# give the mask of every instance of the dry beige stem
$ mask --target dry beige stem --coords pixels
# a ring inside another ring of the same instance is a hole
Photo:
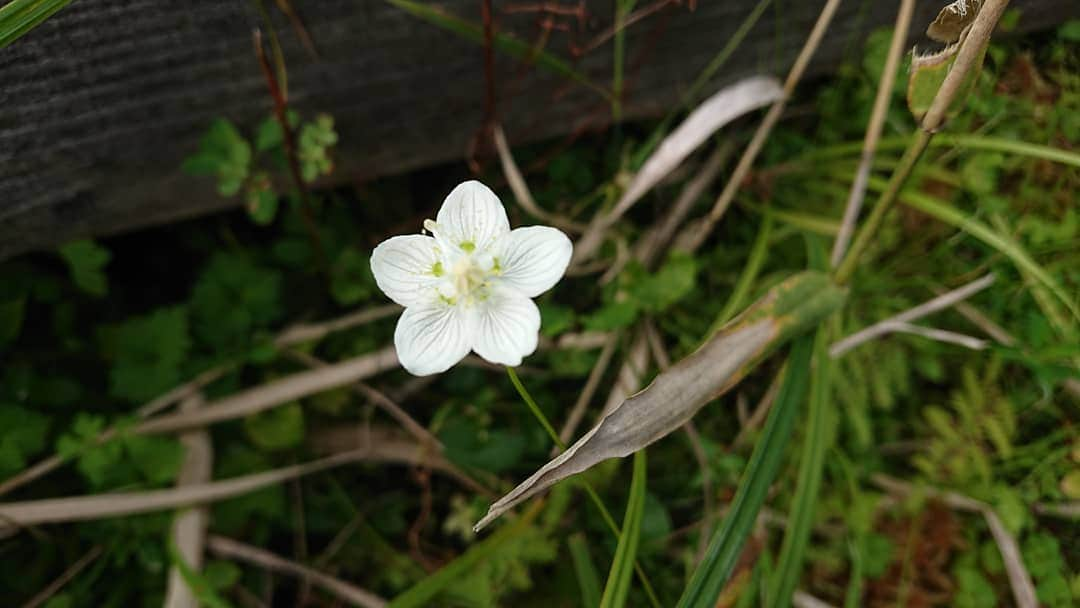
[[[202,570],[208,514],[205,506],[198,506],[178,514],[172,525],[172,535],[180,558],[196,572]],[[213,458],[213,449],[207,430],[197,429],[180,435],[180,441],[186,451],[177,482],[177,487],[209,483],[212,474]],[[164,608],[198,608],[199,604],[195,595],[184,578],[180,568],[174,565],[169,570]],[[194,394],[179,405],[180,412],[195,410],[202,406],[204,401],[201,394]]]
[[[353,606],[364,608],[382,608],[387,605],[387,601],[371,592],[313,569],[291,561],[259,548],[224,537],[214,535],[209,538],[208,548],[220,557],[244,561],[280,573],[292,575],[308,581]]]

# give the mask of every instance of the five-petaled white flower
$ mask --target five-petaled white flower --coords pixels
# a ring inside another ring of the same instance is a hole
[[[531,299],[553,287],[561,279],[572,256],[572,243],[559,229],[543,226],[524,227],[511,230],[503,204],[489,188],[474,180],[458,185],[444,200],[435,221],[426,220],[423,227],[434,236],[412,235],[392,237],[374,248],[370,265],[379,288],[394,301],[406,308],[396,327],[394,341],[400,363],[413,375],[428,375],[443,372],[462,359],[471,350],[492,363],[516,366],[537,348],[541,313]]]

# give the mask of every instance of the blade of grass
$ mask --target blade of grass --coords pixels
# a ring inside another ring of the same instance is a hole
[[[799,579],[805,551],[809,538],[817,505],[829,435],[827,427],[828,411],[828,393],[832,362],[827,352],[827,332],[820,328],[815,339],[814,356],[815,367],[812,372],[808,417],[802,453],[799,462],[798,480],[775,572],[770,585],[769,606],[788,606]]]
[[[794,425],[795,415],[805,395],[814,340],[813,336],[804,334],[794,340],[780,393],[768,417],[760,439],[754,449],[743,475],[727,516],[711,541],[704,559],[695,571],[678,604],[678,608],[711,608],[732,571],[766,497],[769,488],[777,474]]]
[[[0,8],[0,48],[4,48],[31,30],[69,4],[72,0],[13,0]]]
[[[1003,152],[1080,167],[1080,153],[1044,145],[996,137],[967,134],[953,134],[939,133],[929,144],[929,148],[954,147],[971,150]],[[862,142],[849,142],[816,148],[793,160],[794,162],[815,161],[857,155],[861,151]],[[899,136],[881,139],[878,144],[878,150],[902,150],[907,148],[913,136]]]
[[[766,214],[753,244],[749,257],[724,307],[714,321],[709,331],[709,335],[713,334],[730,321],[737,311],[742,309],[752,286],[768,254],[768,245],[772,229],[772,217]]]
[[[535,49],[526,43],[506,34],[495,32],[494,37],[494,46],[499,50],[515,58],[531,63],[583,85],[601,95],[607,100],[611,100],[612,96],[610,92],[592,82],[565,62],[548,52]],[[414,16],[457,35],[462,38],[481,45],[484,40],[483,31],[481,27],[436,8],[410,0],[385,0],[390,4]]]
[[[600,606],[601,596],[599,576],[590,556],[584,534],[578,533],[568,538],[568,544],[576,576],[581,592],[582,606]]]
[[[1055,279],[1027,253],[1021,244],[995,230],[960,210],[935,197],[909,189],[900,194],[901,201],[908,206],[923,212],[943,222],[953,226],[975,237],[1007,257],[1019,268],[1029,274],[1050,291],[1072,314],[1075,319],[1080,320],[1080,309]],[[871,178],[871,187],[884,188],[884,180]]]
[[[625,606],[629,591],[640,534],[644,505],[647,468],[645,450],[634,453],[632,481],[621,533],[600,605],[601,608],[620,608]]]
[[[625,57],[625,40],[626,18],[633,9],[636,0],[616,0],[614,4],[614,25],[612,95],[611,101],[612,123],[617,125],[621,120],[622,113],[621,108],[623,89],[624,63]]]

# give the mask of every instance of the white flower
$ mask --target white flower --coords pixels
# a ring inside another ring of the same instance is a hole
[[[434,236],[412,235],[391,237],[375,248],[370,264],[380,290],[406,309],[396,325],[394,340],[400,363],[413,375],[428,375],[443,372],[462,359],[471,350],[492,363],[516,366],[537,348],[540,313],[532,299],[554,286],[562,278],[571,257],[573,247],[568,237],[558,229],[542,226],[523,227],[511,231],[504,207],[493,191],[475,180],[459,184],[446,198],[434,221],[426,220],[423,227]]]

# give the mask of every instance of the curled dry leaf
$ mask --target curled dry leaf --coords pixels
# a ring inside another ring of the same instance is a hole
[[[767,355],[792,337],[813,327],[842,304],[847,292],[832,283],[825,274],[814,272],[803,272],[782,282],[714,335],[693,353],[656,377],[648,387],[625,400],[575,443],[490,507],[488,513],[474,528],[478,531],[508,510],[563,479],[586,470],[603,460],[630,455],[681,427],[707,403],[733,387]]]
[[[575,245],[574,260],[580,262],[588,260],[600,244],[607,229],[647,192],[680,164],[691,153],[723,126],[746,113],[774,102],[783,97],[783,90],[779,81],[772,76],[753,76],[721,89],[695,109],[675,130],[666,137],[637,173],[618,202],[609,214],[598,216]]]

